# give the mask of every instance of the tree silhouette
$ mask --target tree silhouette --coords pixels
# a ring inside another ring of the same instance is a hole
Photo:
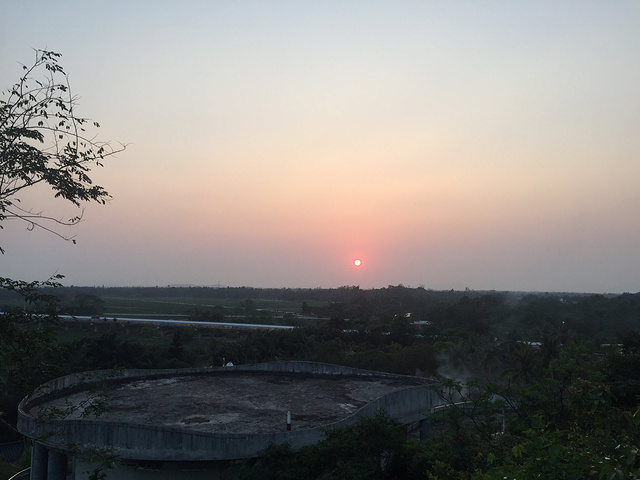
[[[23,65],[23,74],[15,85],[4,92],[0,104],[0,229],[4,220],[15,219],[26,222],[29,229],[42,228],[66,240],[75,240],[60,233],[55,227],[78,224],[82,217],[82,212],[68,219],[50,217],[37,207],[23,204],[19,196],[24,190],[39,184],[49,185],[55,197],[65,199],[79,208],[83,202],[96,202],[104,204],[110,196],[104,188],[94,184],[89,176],[91,168],[102,165],[104,159],[124,149],[124,144],[114,148],[108,143],[97,141],[92,129],[99,128],[98,122],[92,122],[76,114],[77,98],[71,93],[66,72],[57,62],[61,54],[44,50],[35,50],[35,60],[31,66]]]

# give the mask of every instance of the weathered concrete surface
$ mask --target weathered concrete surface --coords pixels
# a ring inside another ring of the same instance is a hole
[[[100,399],[91,388],[101,382],[81,381],[79,376],[61,378],[50,382],[31,398],[21,402],[19,413],[19,429],[27,436],[37,438],[50,447],[64,450],[70,442],[85,446],[110,446],[122,458],[145,460],[216,460],[240,458],[254,455],[271,441],[279,443],[289,441],[295,449],[322,439],[323,427],[347,425],[356,422],[359,416],[373,416],[382,408],[405,423],[416,421],[437,404],[437,398],[423,379],[365,371],[329,365],[303,362],[284,362],[230,368],[153,371],[126,371],[121,375],[102,381],[107,393],[102,400],[108,411],[97,418],[90,416],[88,407]],[[65,418],[42,420],[46,412],[66,410]],[[286,431],[286,411],[292,414],[292,431]]]
[[[395,390],[408,388],[406,382],[387,378],[329,377],[310,377],[298,375],[266,374],[252,375],[241,374],[237,375],[193,375],[131,381],[110,390],[104,400],[107,412],[97,417],[102,421],[119,422],[155,426],[177,427],[200,432],[237,433],[259,433],[285,431],[287,410],[291,412],[293,430],[307,429],[336,422],[354,413],[368,403]],[[34,407],[29,411],[36,417],[52,408],[65,409],[69,403],[78,407],[66,419],[82,419],[91,400],[86,390],[51,400]]]

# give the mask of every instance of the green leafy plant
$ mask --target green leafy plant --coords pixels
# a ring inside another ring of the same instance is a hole
[[[82,212],[66,220],[49,216],[36,207],[23,204],[19,196],[24,190],[39,184],[49,185],[56,198],[62,198],[77,206],[92,201],[104,204],[110,197],[105,188],[94,184],[89,176],[92,167],[101,166],[105,159],[123,150],[125,145],[114,147],[108,143],[97,141],[92,130],[99,127],[98,122],[92,122],[76,114],[77,98],[71,92],[66,72],[58,62],[61,54],[44,50],[35,50],[35,61],[29,66],[23,65],[23,73],[16,84],[5,91],[0,103],[0,222],[15,219],[26,222],[29,229],[42,228],[66,240],[74,240],[56,231],[56,226],[77,224],[82,219]]]

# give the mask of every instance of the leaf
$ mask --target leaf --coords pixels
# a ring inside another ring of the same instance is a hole
[[[521,458],[522,456],[522,450],[520,446],[519,445],[515,445],[517,446],[512,447],[511,451],[515,458]]]

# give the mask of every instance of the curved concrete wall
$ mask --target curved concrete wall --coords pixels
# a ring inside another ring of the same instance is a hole
[[[423,379],[388,374],[332,365],[307,362],[282,362],[206,369],[156,370],[126,370],[114,377],[113,372],[91,372],[66,376],[48,382],[20,403],[18,415],[18,428],[24,435],[35,439],[53,449],[69,451],[72,444],[88,447],[112,447],[114,453],[123,459],[152,460],[179,460],[200,461],[238,459],[254,456],[271,442],[281,443],[290,442],[294,449],[322,440],[324,429],[350,425],[358,421],[358,417],[371,417],[383,409],[403,423],[416,422],[439,403],[439,398],[428,386]],[[381,397],[363,407],[354,414],[338,422],[311,429],[255,434],[224,434],[195,432],[184,429],[95,420],[50,420],[38,421],[28,413],[30,408],[52,395],[64,395],[74,388],[80,388],[88,382],[103,381],[116,383],[134,378],[151,378],[201,374],[224,375],[244,372],[319,375],[368,376],[373,377],[401,378],[407,382],[407,388]]]

